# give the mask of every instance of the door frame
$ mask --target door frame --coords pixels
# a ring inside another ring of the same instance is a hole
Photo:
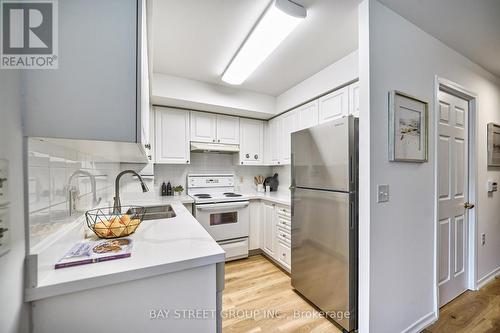
[[[468,101],[469,108],[468,117],[468,194],[469,201],[475,203],[475,209],[468,210],[468,241],[467,262],[468,266],[467,275],[467,286],[469,290],[477,290],[477,285],[476,281],[477,273],[477,212],[478,208],[477,197],[478,190],[477,186],[478,174],[477,149],[477,126],[478,122],[477,105],[477,94],[454,82],[435,75],[434,102],[434,157],[435,161],[434,166],[435,195],[434,218],[434,309],[436,318],[439,318],[439,287],[438,283],[439,277],[438,238],[439,204],[438,183],[439,185],[438,172],[438,157],[439,117],[439,103],[438,94],[440,90],[464,99]]]

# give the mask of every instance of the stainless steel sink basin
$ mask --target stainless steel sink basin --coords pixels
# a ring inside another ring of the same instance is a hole
[[[158,206],[146,207],[146,212],[144,216],[143,221],[161,219],[166,219],[176,217],[176,215],[171,205],[161,205],[163,206]]]

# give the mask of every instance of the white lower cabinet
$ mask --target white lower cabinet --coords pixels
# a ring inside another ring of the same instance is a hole
[[[263,244],[262,249],[264,252],[272,257],[275,257],[275,241],[276,223],[275,204],[267,202],[263,202],[263,222],[262,220],[263,230],[262,234],[263,236]]]
[[[291,267],[291,211],[289,206],[276,205],[276,236],[277,244],[276,255],[275,259],[283,266],[284,266],[285,270],[290,271]]]
[[[249,226],[249,250],[255,250],[261,248],[262,229],[261,224],[262,226],[262,216],[263,216],[261,208],[261,202],[256,200],[251,200],[249,207],[249,217],[250,221]]]
[[[283,269],[290,272],[291,268],[291,212],[289,206],[276,204],[266,201],[259,201],[258,204],[261,209],[259,210],[261,224],[253,219],[251,220],[250,243],[256,245],[258,238],[260,241],[260,248],[265,254],[275,260],[275,262],[281,265]],[[255,228],[260,228],[259,232],[252,232],[252,223]],[[251,245],[250,249],[253,249]]]
[[[279,263],[283,265],[286,269],[291,270],[291,250],[290,245],[285,244],[281,242],[278,243],[277,259]]]

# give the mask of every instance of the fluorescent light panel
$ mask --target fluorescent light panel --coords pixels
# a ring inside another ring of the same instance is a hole
[[[234,85],[238,85],[245,81],[256,69],[278,46],[297,26],[306,16],[306,10],[302,7],[288,0],[274,0],[250,34],[222,76],[223,81]]]

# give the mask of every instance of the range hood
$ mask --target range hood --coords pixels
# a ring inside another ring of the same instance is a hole
[[[235,144],[227,144],[215,143],[195,142],[191,142],[191,151],[194,152],[208,152],[229,153],[227,154],[234,153],[238,153],[240,149],[239,150],[239,145]]]

